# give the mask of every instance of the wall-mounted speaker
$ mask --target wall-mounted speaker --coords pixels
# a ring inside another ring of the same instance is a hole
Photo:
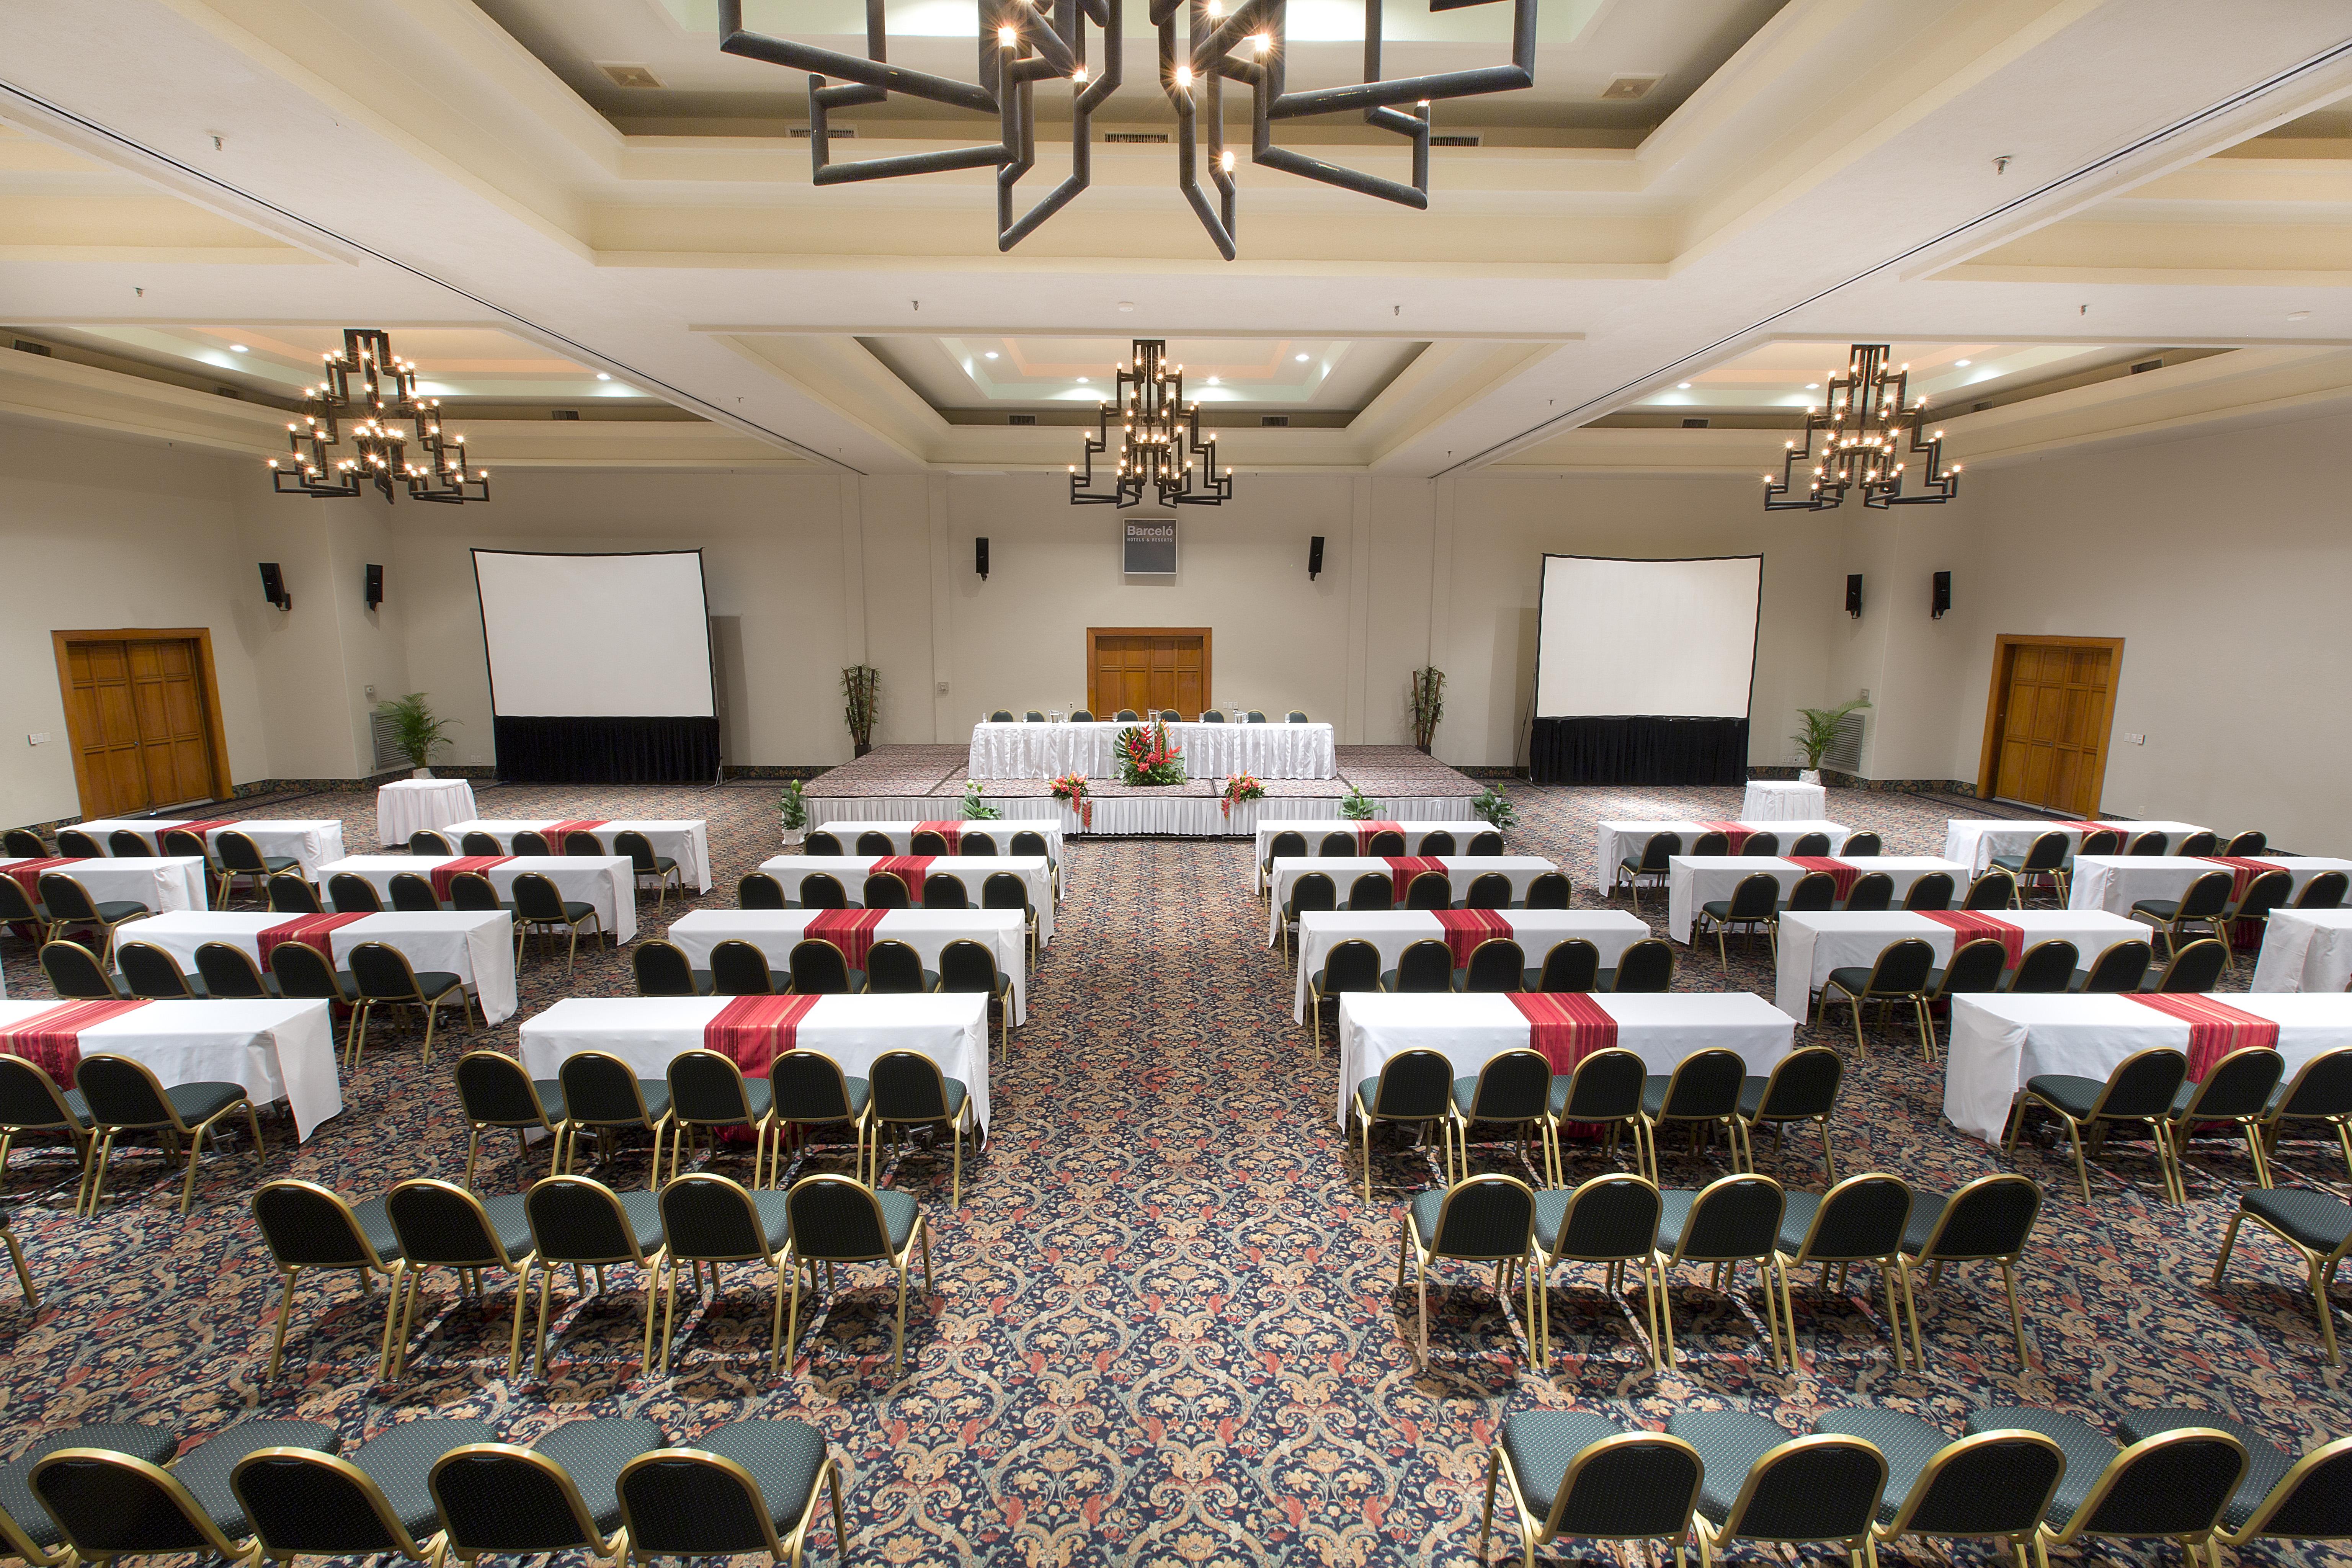
[[[990,574],[990,542],[986,536],[977,536],[975,540],[975,571],[985,581]]]
[[[1845,611],[1851,616],[1859,618],[1863,612],[1863,589],[1864,578],[1862,574],[1849,574],[1845,580]]]
[[[1947,571],[1934,573],[1932,580],[1931,618],[1941,618],[1951,607],[1951,573]]]
[[[1322,568],[1325,541],[1325,536],[1311,536],[1307,565],[1310,581],[1315,580]]]
[[[365,566],[363,593],[366,608],[375,610],[383,601],[383,569],[381,564],[369,563]]]
[[[285,587],[279,563],[266,562],[258,564],[267,600],[281,611],[289,611],[291,606],[290,595]]]

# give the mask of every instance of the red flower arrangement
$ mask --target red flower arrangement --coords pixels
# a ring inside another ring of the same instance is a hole
[[[1075,771],[1049,781],[1049,791],[1052,796],[1061,801],[1078,816],[1083,832],[1091,829],[1091,805],[1086,774]]]
[[[1149,729],[1138,726],[1121,731],[1117,742],[1121,783],[1131,785],[1159,786],[1181,784],[1186,782],[1181,749],[1170,742],[1164,721],[1154,721]]]
[[[1227,779],[1223,792],[1223,814],[1228,820],[1235,805],[1264,798],[1266,793],[1264,784],[1253,774],[1244,773],[1233,775]]]

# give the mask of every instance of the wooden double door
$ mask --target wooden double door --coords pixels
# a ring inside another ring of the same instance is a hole
[[[208,635],[201,630],[53,634],[83,817],[106,817],[220,798],[228,793]]]
[[[2123,646],[2122,638],[1998,637],[1978,794],[2088,817],[2099,814],[2114,700]]]
[[[1194,720],[1211,702],[1212,632],[1204,627],[1089,627],[1087,633],[1087,706],[1096,715],[1107,719],[1124,708],[1141,712],[1172,710],[1187,720]]]

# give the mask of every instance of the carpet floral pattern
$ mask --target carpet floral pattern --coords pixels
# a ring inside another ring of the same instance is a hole
[[[887,1178],[919,1196],[933,1229],[939,1289],[909,1309],[908,1375],[889,1376],[889,1290],[870,1268],[814,1306],[784,1379],[766,1375],[767,1280],[733,1268],[719,1297],[682,1316],[671,1375],[635,1376],[640,1279],[622,1268],[583,1302],[563,1278],[547,1381],[503,1375],[510,1279],[473,1301],[436,1272],[403,1382],[373,1381],[383,1294],[362,1298],[349,1278],[304,1277],[282,1375],[265,1378],[278,1279],[248,1216],[257,1168],[240,1140],[207,1161],[191,1217],[152,1153],[118,1161],[109,1206],[94,1220],[71,1216],[68,1162],[19,1148],[5,1183],[44,1300],[37,1314],[0,1289],[0,1457],[58,1427],[94,1419],[159,1421],[194,1437],[251,1414],[330,1421],[352,1442],[419,1415],[479,1416],[520,1441],[583,1415],[646,1415],[680,1440],[743,1415],[798,1415],[818,1426],[845,1461],[855,1556],[892,1564],[1465,1564],[1475,1558],[1486,1453],[1503,1418],[1530,1408],[1585,1409],[1648,1426],[1687,1406],[1754,1408],[1797,1429],[1826,1408],[1861,1402],[1912,1409],[1954,1432],[1972,1407],[2021,1401],[2059,1405],[2106,1427],[2135,1406],[2195,1405],[2249,1421],[2294,1451],[2352,1430],[2340,1372],[2326,1366],[2297,1264],[2280,1246],[2249,1233],[2221,1290],[2205,1282],[2247,1166],[2241,1152],[2200,1144],[2185,1210],[2163,1203],[2151,1161],[2126,1145],[2094,1163],[2095,1205],[2078,1202],[2066,1153],[2044,1133],[2014,1164],[2044,1183],[2048,1199],[2021,1283],[2033,1364],[2016,1369],[1997,1278],[1963,1270],[1921,1299],[1928,1370],[1896,1372],[1867,1269],[1839,1300],[1799,1280],[1800,1371],[1770,1369],[1752,1271],[1726,1297],[1686,1269],[1674,1290],[1680,1367],[1652,1376],[1633,1329],[1639,1294],[1608,1300],[1598,1269],[1554,1277],[1552,1374],[1532,1369],[1517,1310],[1500,1310],[1485,1275],[1445,1269],[1433,1280],[1430,1366],[1411,1363],[1412,1290],[1396,1291],[1400,1202],[1433,1176],[1425,1155],[1384,1133],[1367,1207],[1351,1143],[1330,1121],[1335,1056],[1289,1022],[1291,978],[1264,942],[1245,841],[1077,840],[1070,845],[1060,934],[1034,973],[1031,1013],[994,1084],[995,1133],[950,1214],[945,1153],[906,1152]],[[283,1117],[268,1121],[268,1174],[312,1178],[362,1199],[415,1174],[458,1176],[467,1141],[448,1073],[459,1042],[421,1066],[413,1033],[378,1030],[339,1117],[298,1151]],[[1841,1171],[1886,1170],[1936,1192],[2012,1163],[1941,1122],[1939,1078],[1888,1027],[1849,1069],[1839,1124]],[[575,791],[505,785],[481,793],[489,816],[708,816],[717,890],[643,917],[647,936],[696,904],[731,908],[735,879],[777,850],[773,788]],[[1734,816],[1736,791],[1517,788],[1514,849],[1557,858],[1583,904],[1598,819]],[[1946,811],[1896,795],[1836,792],[1831,815],[1885,835],[1888,853],[1935,853]],[[523,964],[521,1017],[567,995],[629,993],[627,952]],[[1727,977],[1709,952],[1681,953],[1678,988],[1771,990],[1769,957],[1734,943]],[[373,845],[373,796],[353,793],[274,803],[261,815],[341,816],[353,847]],[[1765,1172],[1820,1191],[1818,1143],[1806,1132],[1758,1151]],[[1668,1184],[1696,1187],[1729,1169],[1718,1150],[1695,1155],[1677,1141],[1664,1148]],[[10,997],[47,996],[27,944],[0,937]],[[2342,1184],[2332,1149],[2308,1144],[2284,1162],[2305,1184]],[[530,1178],[507,1144],[489,1149],[478,1187],[514,1191]],[[629,1149],[599,1173],[620,1186],[645,1184],[645,1155]],[[515,1049],[515,1022],[464,1043]],[[1842,1015],[1815,1037],[1853,1053]],[[816,1531],[815,1561],[835,1561],[830,1522]],[[1516,1168],[1498,1147],[1477,1152],[1481,1169]],[[822,1147],[801,1168],[847,1168]]]

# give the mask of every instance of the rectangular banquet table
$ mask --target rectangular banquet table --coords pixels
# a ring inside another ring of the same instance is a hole
[[[992,951],[998,969],[1012,982],[1014,1024],[1025,1023],[1025,942],[1023,914],[1016,910],[885,910],[867,940],[895,940],[913,947],[926,970],[939,971],[940,952],[950,942],[971,939]],[[693,968],[709,969],[711,952],[721,941],[739,940],[751,942],[768,957],[770,969],[784,970],[791,948],[801,940],[807,925],[828,911],[800,910],[698,910],[671,924],[667,938],[685,952]],[[853,968],[866,968],[862,952],[848,954]]]
[[[994,839],[1000,854],[1008,852],[1014,834],[1034,831],[1045,840],[1047,859],[1057,865],[1061,862],[1063,828],[1060,819],[1041,817],[939,822],[892,821],[827,821],[818,829],[834,833],[845,849],[853,847],[861,833],[880,832],[891,840],[893,854],[909,854],[912,835],[922,828],[985,831]],[[949,838],[950,854],[961,854],[961,845],[952,837]]]
[[[131,1058],[150,1068],[166,1088],[197,1081],[235,1081],[258,1105],[284,1100],[294,1117],[299,1139],[307,1141],[319,1125],[342,1110],[334,1033],[324,1001],[205,1000],[138,1002],[78,1031],[77,1054],[110,1053]],[[54,1001],[0,1003],[0,1031],[72,1006]],[[0,1038],[0,1050],[23,1055],[15,1043]],[[53,1071],[64,1087],[72,1079]]]
[[[1262,779],[1329,778],[1337,776],[1333,726],[1328,723],[1216,723],[1180,722],[1168,725],[1170,743],[1178,748],[1188,778],[1217,779],[1245,771]],[[1051,778],[1075,772],[1095,778],[1117,777],[1117,736],[1140,721],[1068,723],[983,722],[974,725],[966,776],[980,779]]]
[[[1825,816],[1826,794],[1822,785],[1792,781],[1752,780],[1746,785],[1739,816],[1742,821],[1769,821],[1818,820]]]
[[[2352,909],[2308,910],[2280,909],[2270,914],[2250,988],[2256,992],[2344,992],[2352,982]]]
[[[1990,1142],[2000,1138],[2015,1094],[2035,1075],[2065,1074],[2102,1080],[2125,1058],[2142,1049],[2163,1047],[2189,1051],[2190,1024],[2126,994],[2002,994],[1957,996],[1953,1001],[1944,1112],[1956,1128]],[[2338,994],[2237,994],[2210,998],[2280,1026],[2277,1043],[2289,1081],[2314,1055],[2352,1045],[2352,997]]]
[[[1680,835],[1686,852],[1699,834],[1710,831],[1727,831],[1730,853],[1738,854],[1750,835],[1759,832],[1774,834],[1779,848],[1788,851],[1803,834],[1818,832],[1829,837],[1831,856],[1842,850],[1852,830],[1826,819],[1797,820],[1700,822],[1696,820],[1658,821],[1605,821],[1598,824],[1592,887],[1614,890],[1624,877],[1621,862],[1628,858],[1640,858],[1653,835],[1669,832]]]
[[[1337,901],[1344,906],[1355,879],[1368,873],[1394,874],[1397,868],[1390,858],[1311,858],[1277,859],[1273,865],[1267,946],[1277,945],[1282,932],[1282,907],[1298,876],[1319,871],[1332,878]],[[1470,882],[1478,875],[1499,871],[1511,880],[1513,900],[1523,900],[1534,878],[1558,870],[1554,862],[1530,856],[1475,857],[1433,857],[1452,882],[1454,900],[1457,902],[1466,894]],[[1399,891],[1394,901],[1401,905],[1404,896]]]
[[[608,854],[615,854],[614,838],[620,832],[635,831],[645,835],[654,854],[675,860],[684,885],[699,892],[709,892],[712,888],[706,819],[645,820],[561,819],[477,819],[456,822],[442,830],[455,847],[465,832],[486,832],[499,842],[501,854],[510,852],[513,835],[522,831],[546,832],[558,826],[592,833]],[[560,839],[550,837],[550,848],[558,855],[563,852]]]
[[[1310,912],[1301,915],[1293,1021],[1306,1021],[1308,978],[1321,971],[1332,947],[1346,940],[1368,940],[1380,951],[1381,971],[1395,969],[1405,948],[1420,940],[1446,940],[1446,928],[1435,910],[1352,911],[1344,910],[1329,912]],[[1645,921],[1619,910],[1487,910],[1504,921],[1524,952],[1527,968],[1539,967],[1555,943],[1578,937],[1595,943],[1601,968],[1614,967],[1627,947],[1651,934]],[[1466,953],[1457,950],[1455,968],[1462,968]]]
[[[617,945],[634,939],[637,932],[636,901],[633,867],[628,857],[550,856],[507,858],[481,870],[502,900],[511,900],[514,879],[524,873],[546,875],[567,901],[590,902],[597,910],[604,931]],[[393,855],[351,857],[322,868],[322,881],[346,870],[367,879],[389,904],[391,879],[404,872],[430,877],[435,868],[460,863],[471,858]]]
[[[2085,833],[2109,827],[2123,832],[2126,848],[2146,832],[2164,833],[2168,848],[2204,828],[2193,825],[2172,821],[1948,819],[1944,857],[1970,866],[1972,875],[1984,871],[1995,855],[2023,857],[2036,838],[2049,831],[2065,835],[2070,858],[2076,852]]]
[[[986,999],[979,994],[823,995],[796,1025],[794,1048],[813,1050],[831,1058],[847,1076],[866,1077],[875,1059],[887,1051],[912,1050],[930,1057],[944,1075],[965,1084],[982,1131],[990,1120]],[[520,1058],[534,1079],[554,1079],[564,1058],[580,1051],[600,1051],[619,1057],[646,1079],[663,1079],[672,1058],[706,1047],[706,1028],[730,1004],[743,997],[567,998],[522,1024]]]
[[[1378,1076],[1388,1058],[1412,1047],[1436,1050],[1453,1062],[1456,1077],[1474,1077],[1488,1059],[1507,1050],[1530,1047],[1530,1022],[1507,994],[1350,994],[1341,997],[1338,1118],[1345,1126],[1357,1086]],[[1591,994],[1589,999],[1616,1025],[1616,1046],[1640,1055],[1652,1076],[1666,1076],[1686,1057],[1703,1049],[1727,1048],[1743,1056],[1748,1076],[1765,1076],[1792,1047],[1794,1023],[1753,993]]]
[[[362,942],[382,942],[404,953],[414,970],[454,973],[476,998],[488,1025],[499,1024],[518,1010],[512,918],[502,912],[452,910],[439,913],[398,911],[363,915],[331,930],[326,937],[337,969],[349,969],[349,950]],[[268,970],[261,951],[261,933],[299,920],[282,913],[235,911],[173,911],[127,927],[119,940],[148,942],[170,952],[186,975],[197,974],[196,949],[206,942],[222,942],[239,948]]]
[[[1790,911],[1780,916],[1778,945],[1776,1005],[1800,1023],[1808,1017],[1811,996],[1821,990],[1832,970],[1841,967],[1869,968],[1885,947],[1906,937],[1924,938],[1935,948],[1937,967],[1946,966],[1958,942],[1955,928],[1927,914],[1897,911]],[[1990,917],[2018,929],[2020,952],[2047,940],[2073,942],[2078,950],[2077,973],[2087,972],[2099,954],[2116,942],[2148,940],[2147,924],[2100,911],[2054,910],[2009,910]]]
[[[110,835],[119,829],[137,833],[152,850],[160,847],[161,835],[169,830],[194,826],[201,820],[206,844],[217,858],[219,836],[228,831],[247,834],[265,857],[290,857],[299,862],[305,876],[316,881],[320,866],[346,855],[341,819],[236,819],[132,818],[96,820],[75,825],[111,852]]]
[[[2197,878],[2210,871],[2237,869],[2225,860],[2206,858],[2078,856],[2070,889],[2070,906],[2076,909],[2102,909],[2127,915],[2135,902],[2148,900],[2177,900]],[[2266,855],[2242,858],[2287,868],[2293,875],[2293,891],[2297,895],[2313,878],[2330,869],[2352,872],[2352,860],[2316,857],[2284,857]]]
[[[55,872],[77,879],[94,902],[130,900],[145,904],[152,911],[209,908],[206,863],[194,857],[145,858],[0,858],[0,874],[15,876],[37,900],[38,875]]]
[[[1037,919],[1039,943],[1050,943],[1055,929],[1055,907],[1050,863],[1045,857],[928,857],[923,879],[946,875],[962,883],[969,905],[978,907],[987,877],[1007,871],[1021,878]],[[798,904],[801,879],[811,873],[826,872],[840,880],[851,905],[862,905],[864,880],[882,858],[868,856],[798,856],[772,858],[759,868],[777,878],[788,900]],[[909,887],[910,900],[919,906],[922,889]]]
[[[1407,855],[1421,855],[1423,842],[1431,833],[1446,832],[1454,837],[1457,850],[1465,848],[1476,835],[1492,829],[1484,820],[1447,821],[1351,820],[1338,818],[1305,819],[1261,818],[1256,827],[1254,859],[1257,868],[1256,885],[1261,893],[1265,887],[1265,871],[1274,837],[1282,832],[1298,832],[1305,837],[1310,856],[1318,852],[1325,834],[1343,832],[1354,835],[1358,855],[1367,854],[1370,837],[1378,831],[1397,831],[1403,836]]]
[[[1667,931],[1675,941],[1688,942],[1696,914],[1706,902],[1729,899],[1738,884],[1748,876],[1760,871],[1772,875],[1780,886],[1782,899],[1810,869],[1787,858],[1727,856],[1723,857],[1675,857],[1669,860]],[[1966,869],[1958,863],[1936,858],[1881,856],[1841,862],[1864,873],[1883,872],[1893,880],[1893,900],[1898,906],[1918,878],[1939,871],[1954,878],[1954,900],[1966,891]]]

